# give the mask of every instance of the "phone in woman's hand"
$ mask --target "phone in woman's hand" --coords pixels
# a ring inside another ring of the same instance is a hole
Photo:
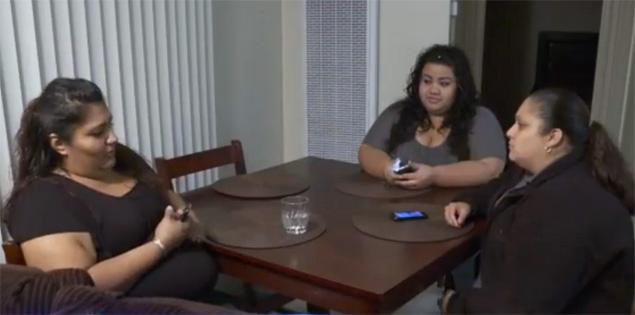
[[[179,220],[183,222],[187,220],[188,217],[191,210],[191,204],[187,204],[185,208],[181,209],[177,213],[179,216]]]
[[[414,167],[410,161],[402,161],[401,159],[397,158],[394,163],[392,168],[394,173],[398,175],[409,173],[415,171]]]

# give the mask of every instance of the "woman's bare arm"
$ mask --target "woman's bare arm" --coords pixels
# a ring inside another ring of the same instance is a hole
[[[162,251],[157,244],[149,242],[134,248],[122,254],[97,263],[97,254],[89,233],[83,232],[60,233],[42,236],[22,243],[21,246],[27,265],[40,268],[46,271],[65,268],[77,268],[87,270],[94,282],[96,287],[111,291],[125,291],[133,285],[141,275],[145,273],[159,261],[162,255]]]
[[[386,179],[385,171],[388,166],[392,163],[391,157],[385,152],[372,146],[363,143],[360,147],[358,154],[358,158],[361,166],[364,171],[371,175],[382,179]]]
[[[145,273],[158,263],[162,255],[180,245],[188,234],[191,220],[180,221],[171,205],[165,208],[164,216],[154,230],[154,240],[140,245],[114,257],[97,262],[97,252],[90,234],[86,232],[80,232],[58,233],[41,236],[22,243],[21,246],[27,265],[37,267],[46,271],[55,269],[68,268],[79,268],[87,270],[94,282],[96,287],[107,290],[116,291],[126,291]]]

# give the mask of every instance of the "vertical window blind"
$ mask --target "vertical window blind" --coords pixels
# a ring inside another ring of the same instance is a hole
[[[15,162],[14,137],[18,129],[22,112],[27,103],[38,95],[46,84],[56,77],[80,77],[94,81],[103,91],[113,117],[115,131],[120,141],[141,153],[148,161],[160,156],[171,157],[216,147],[213,64],[212,2],[202,0],[106,1],[66,0],[47,1],[37,0],[1,0],[0,6],[0,110],[0,195],[4,201],[12,189],[12,166]],[[177,187],[181,190],[187,190],[211,183],[214,176],[210,171],[179,180]]]
[[[367,110],[369,108],[367,72],[369,68],[368,51],[368,0],[306,0],[306,46],[307,69],[306,76],[308,139],[308,155],[357,163],[357,150],[365,134]]]

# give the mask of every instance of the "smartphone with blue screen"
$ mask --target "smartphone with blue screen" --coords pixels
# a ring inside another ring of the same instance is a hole
[[[423,219],[427,219],[428,217],[426,213],[422,211],[414,210],[410,210],[406,211],[396,211],[392,212],[392,220],[397,221],[418,220]]]

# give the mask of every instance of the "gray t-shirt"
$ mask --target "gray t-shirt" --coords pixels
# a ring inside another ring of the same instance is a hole
[[[393,157],[434,166],[459,162],[458,157],[452,154],[446,140],[442,144],[435,147],[424,146],[416,140],[414,133],[411,139],[401,144],[392,152],[388,152],[388,142],[392,125],[398,121],[401,110],[405,104],[400,102],[390,106],[380,115],[364,138],[363,143],[384,151]],[[470,160],[478,160],[489,157],[495,157],[504,161],[506,157],[506,145],[502,130],[494,114],[487,108],[478,105],[468,140],[468,144],[470,152]]]

